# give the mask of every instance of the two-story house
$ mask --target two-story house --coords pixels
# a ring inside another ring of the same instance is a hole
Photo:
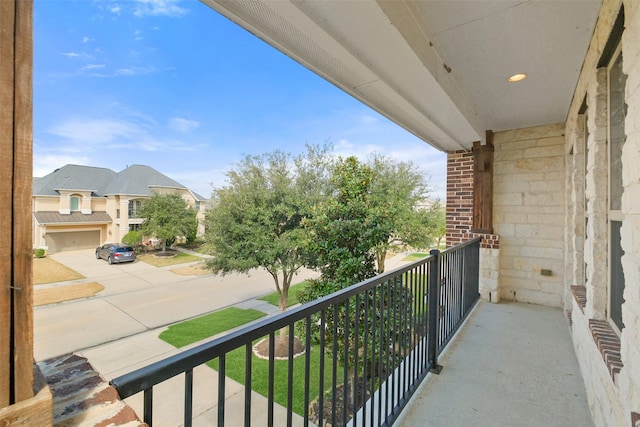
[[[206,199],[183,185],[152,168],[144,165],[131,165],[118,173],[106,168],[77,165],[66,165],[41,178],[34,179],[32,204],[33,216],[33,248],[44,248],[50,252],[94,248],[106,242],[120,242],[123,236],[130,231],[138,228],[143,221],[138,212],[144,200],[155,192],[180,194],[186,202],[198,212],[198,235],[202,235],[204,231],[203,219]]]

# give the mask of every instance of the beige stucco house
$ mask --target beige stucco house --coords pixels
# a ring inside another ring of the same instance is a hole
[[[66,165],[41,178],[35,178],[33,188],[33,248],[43,248],[50,252],[94,248],[106,242],[120,242],[123,236],[130,231],[137,229],[143,220],[136,214],[143,201],[155,192],[180,194],[187,203],[197,211],[199,223],[197,235],[202,235],[204,231],[203,221],[206,199],[172,179],[152,168],[144,165],[132,165],[119,172],[104,168],[76,165]]]

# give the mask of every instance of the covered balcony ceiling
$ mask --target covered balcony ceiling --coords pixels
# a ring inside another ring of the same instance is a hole
[[[436,148],[445,151],[471,148],[473,141],[483,141],[486,129],[497,131],[561,122],[565,120],[582,64],[598,15],[601,0],[456,1],[404,0],[313,0],[201,0],[206,4]],[[527,73],[527,79],[517,83],[508,83],[507,78],[516,73]]]

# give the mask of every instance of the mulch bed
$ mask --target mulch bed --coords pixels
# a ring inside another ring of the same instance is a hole
[[[282,339],[279,337],[275,337],[274,342],[274,358],[277,360],[283,360],[288,359],[289,353],[289,342],[288,338]],[[269,339],[265,338],[258,343],[253,348],[253,352],[258,358],[265,359],[269,359]],[[293,341],[293,358],[298,357],[305,353],[305,348],[300,339],[294,336]]]

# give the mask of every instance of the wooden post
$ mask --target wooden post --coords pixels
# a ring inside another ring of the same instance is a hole
[[[33,44],[32,40],[33,0],[1,0],[0,5],[0,213],[0,230],[2,234],[0,241],[0,409],[34,398],[33,318],[31,201],[32,197],[32,85]]]
[[[471,232],[475,233],[492,234],[493,232],[492,222],[493,202],[493,154],[494,150],[493,141],[493,132],[489,130],[486,133],[486,145],[481,145],[479,141],[473,143],[474,167],[473,218],[473,224]]]

